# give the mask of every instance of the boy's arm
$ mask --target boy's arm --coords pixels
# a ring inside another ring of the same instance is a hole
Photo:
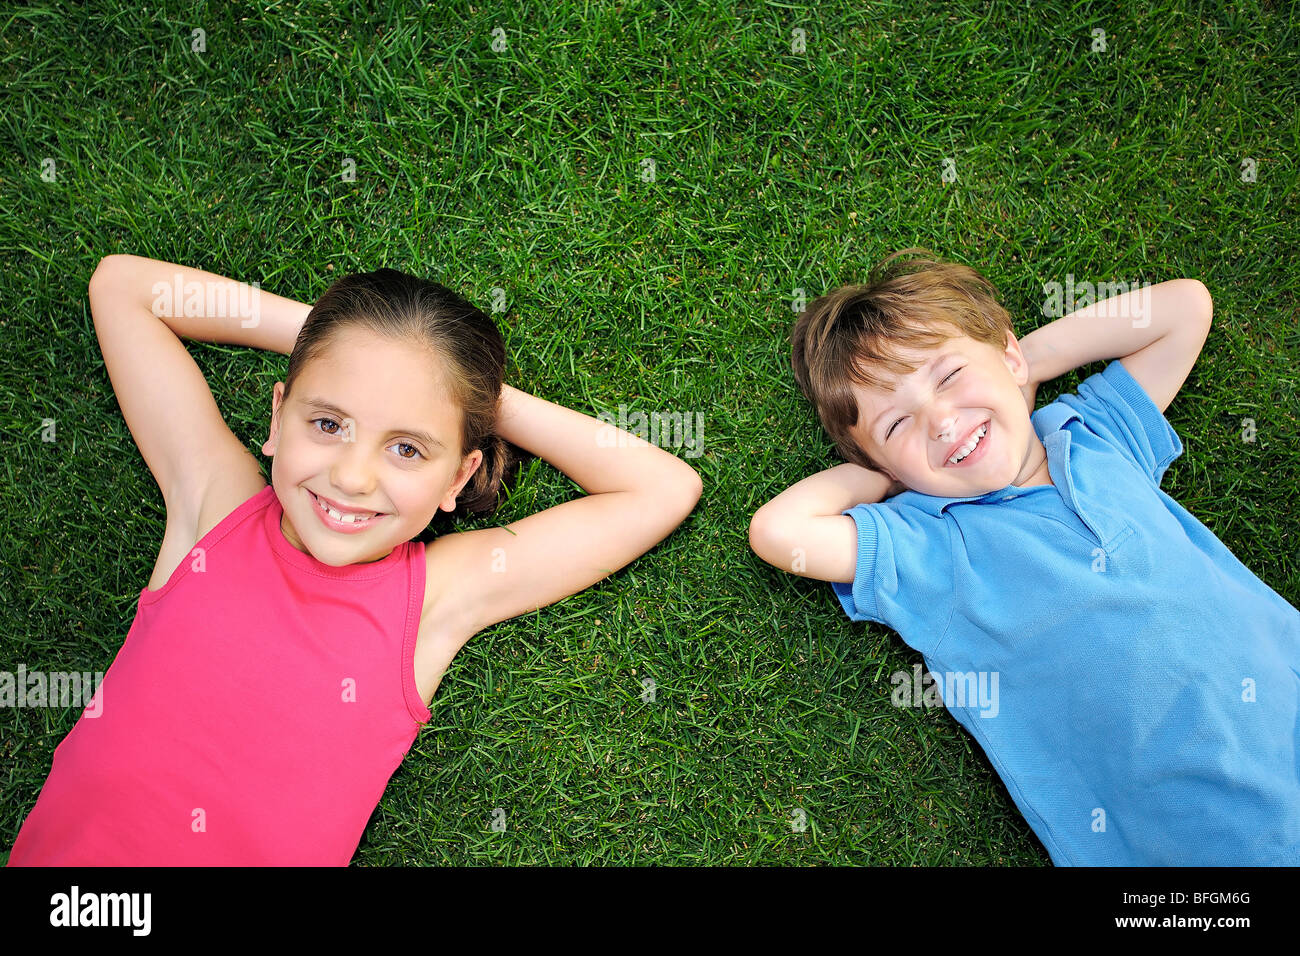
[[[1196,279],[1178,279],[1134,290],[1081,308],[1025,336],[1018,344],[1029,365],[1031,385],[1044,383],[1090,362],[1117,358],[1162,412],[1170,405],[1193,367],[1207,337],[1212,318],[1213,304],[1207,288]]]
[[[905,489],[885,475],[851,463],[845,463],[803,479],[761,507],[752,518],[749,531],[750,546],[760,558],[783,571],[814,579],[835,582],[853,582],[857,567],[857,528],[854,519],[840,512],[859,504],[878,502]]]

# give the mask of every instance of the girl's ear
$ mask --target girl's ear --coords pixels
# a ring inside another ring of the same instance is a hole
[[[451,512],[455,510],[457,497],[465,485],[481,465],[484,457],[481,449],[476,449],[462,460],[461,466],[454,477],[453,482],[439,506],[444,511]]]
[[[262,453],[269,457],[274,457],[278,445],[280,421],[280,409],[283,403],[284,382],[276,382],[273,391],[273,398],[272,417],[269,436],[262,446]]]

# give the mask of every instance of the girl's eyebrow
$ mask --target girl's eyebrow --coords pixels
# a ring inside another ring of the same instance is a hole
[[[407,435],[418,439],[429,445],[445,449],[445,444],[426,431],[410,428],[392,429],[385,438],[397,435]],[[341,418],[353,418],[342,409],[325,399],[313,396],[304,399],[304,404],[324,410]]]
[[[960,355],[960,349],[950,349],[942,354],[938,355],[922,365],[917,371],[924,375],[933,367],[937,368],[940,363],[955,355]],[[893,405],[886,405],[878,415],[872,425],[870,430],[874,433],[879,429],[882,419],[893,410]]]

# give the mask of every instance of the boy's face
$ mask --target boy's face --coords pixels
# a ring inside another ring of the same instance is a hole
[[[937,497],[971,497],[1029,481],[1045,460],[1045,451],[1032,426],[1023,387],[1028,382],[1029,368],[1012,333],[1008,333],[1004,351],[959,334],[930,349],[898,349],[898,356],[919,366],[913,373],[894,379],[892,391],[854,386],[860,416],[851,433],[879,467],[909,489]],[[983,428],[984,433],[971,453],[954,465],[950,459],[967,447]]]

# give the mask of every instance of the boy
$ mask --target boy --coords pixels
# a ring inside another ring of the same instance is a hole
[[[884,260],[872,285],[841,288],[814,301],[797,322],[792,339],[794,375],[847,462],[801,481],[762,507],[751,520],[750,545],[760,557],[783,570],[829,582],[851,620],[883,622],[921,653],[950,712],[979,742],[1024,816],[1057,865],[1235,865],[1300,863],[1300,781],[1297,762],[1300,689],[1300,612],[1253,575],[1210,531],[1158,487],[1183,445],[1162,414],[1184,383],[1209,333],[1213,302],[1202,283],[1187,278],[1138,289],[1073,312],[1018,340],[991,284],[971,268],[926,258],[904,261],[905,250]],[[1031,416],[1037,386],[1085,363],[1122,356]]]

